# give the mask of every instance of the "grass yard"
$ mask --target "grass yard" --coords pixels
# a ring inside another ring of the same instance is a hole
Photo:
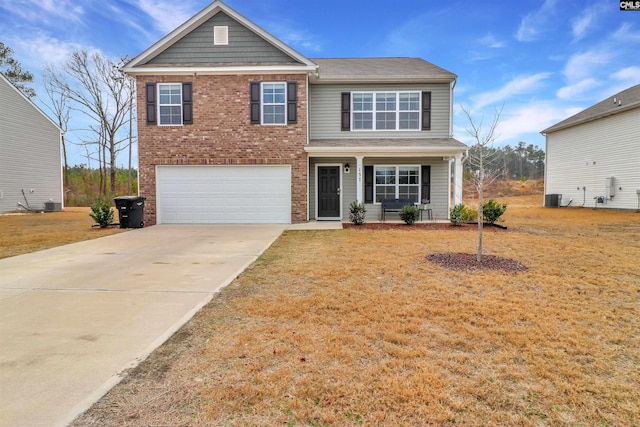
[[[35,213],[24,213],[5,215],[0,215],[0,259],[46,249],[70,243],[102,237],[107,235],[127,231],[116,227],[110,227],[103,229],[92,227],[93,221],[89,215],[90,208],[65,208],[65,212]],[[115,211],[116,222],[119,212]]]
[[[505,217],[509,230],[485,229],[485,253],[514,259],[528,267],[528,271],[512,273],[479,271],[471,273],[448,271],[426,260],[429,253],[455,251],[475,253],[476,230],[356,230],[286,232],[263,256],[74,424],[78,426],[278,426],[564,425],[601,426],[631,426],[640,423],[640,213],[583,209],[540,209],[541,195],[502,199],[510,204]]]

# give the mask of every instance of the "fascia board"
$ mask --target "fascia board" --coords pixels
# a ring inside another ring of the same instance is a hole
[[[307,146],[303,149],[311,155],[332,156],[351,156],[362,155],[366,157],[405,157],[409,155],[418,156],[422,156],[427,155],[433,157],[449,157],[466,152],[467,148],[448,148],[436,147],[432,148],[426,147],[337,147],[313,147]]]
[[[218,75],[243,74],[269,74],[292,73],[302,73],[306,74],[315,70],[315,66],[285,66],[278,65],[274,66],[248,66],[194,67],[125,67],[123,71],[132,76],[141,75]]]

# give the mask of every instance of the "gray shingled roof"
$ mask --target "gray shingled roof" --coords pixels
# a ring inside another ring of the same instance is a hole
[[[544,134],[560,130],[611,115],[617,114],[621,112],[640,107],[640,84],[622,91],[554,125],[540,132]],[[614,104],[614,98],[616,101]]]
[[[311,60],[319,66],[318,77],[312,79],[312,83],[367,82],[449,82],[455,80],[458,76],[446,70],[420,58],[312,58]]]

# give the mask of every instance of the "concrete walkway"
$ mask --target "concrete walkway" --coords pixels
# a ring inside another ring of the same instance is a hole
[[[136,365],[161,344],[208,302],[217,291],[229,283],[277,239],[287,226],[268,225],[180,226],[160,225],[0,260],[0,426],[27,427],[66,425],[120,381],[120,372]]]

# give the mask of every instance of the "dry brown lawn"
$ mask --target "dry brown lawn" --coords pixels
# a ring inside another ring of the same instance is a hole
[[[504,199],[510,205],[505,217],[509,230],[486,230],[485,253],[514,259],[529,268],[521,272],[454,272],[427,261],[426,257],[433,252],[475,252],[476,234],[473,230],[387,230],[287,231],[256,263],[217,296],[186,325],[73,425],[78,426],[312,426],[533,425],[630,426],[640,422],[640,213],[582,209],[541,209],[542,195]]]
[[[103,229],[92,227],[93,221],[89,215],[90,208],[66,208],[64,212],[38,213],[24,213],[5,215],[0,215],[0,259],[32,252],[51,248],[57,246],[100,237],[124,231],[116,227],[110,227]]]

